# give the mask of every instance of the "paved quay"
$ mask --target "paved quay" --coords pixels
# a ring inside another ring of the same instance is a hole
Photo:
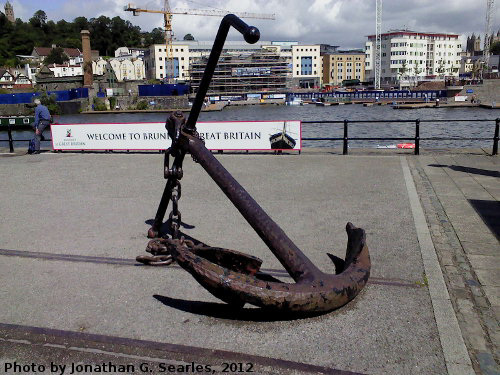
[[[0,301],[0,372],[16,364],[28,373],[50,373],[51,363],[88,374],[92,366],[107,364],[109,373],[117,373],[131,365],[136,373],[162,373],[170,365],[178,373],[242,373],[250,370],[258,374],[499,374],[500,306],[499,158],[481,150],[464,150],[460,152],[421,150],[420,157],[403,150],[350,150],[351,156],[340,155],[341,149],[306,149],[300,154],[227,154],[215,155],[300,248],[322,271],[334,273],[327,252],[343,258],[346,246],[345,224],[349,221],[366,230],[373,270],[367,286],[352,302],[329,314],[294,320],[248,306],[236,312],[207,292],[186,272],[175,265],[167,267],[148,267],[137,264],[134,257],[145,252],[148,224],[154,216],[164,185],[162,174],[163,156],[156,153],[71,154],[45,153],[38,155],[0,154]],[[284,281],[292,281],[275,258],[201,167],[186,157],[179,208],[183,220],[182,233],[211,245],[236,249],[262,258],[263,270]]]

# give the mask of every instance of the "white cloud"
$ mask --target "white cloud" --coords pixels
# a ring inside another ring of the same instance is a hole
[[[375,0],[195,0],[170,0],[171,8],[192,8],[207,9],[213,7],[230,11],[239,11],[257,13],[275,13],[276,20],[245,19],[245,21],[260,28],[262,40],[296,40],[305,42],[326,43],[347,47],[361,47],[366,40],[366,36],[375,32]],[[485,1],[455,0],[384,0],[383,19],[383,30],[406,27],[420,31],[450,32],[459,34],[484,33],[485,13]],[[90,18],[104,15],[109,17],[120,16],[147,31],[163,26],[163,17],[159,14],[141,14],[134,18],[130,12],[124,12],[123,7],[130,1],[124,0],[88,0],[84,1],[68,0],[60,7],[45,6],[48,17],[56,21],[63,18],[70,21],[79,16]],[[190,33],[199,40],[213,40],[220,22],[220,17],[212,17],[173,15],[173,27],[175,36],[180,40],[185,34]],[[13,0],[16,16],[26,20],[39,8],[31,8],[17,0]],[[132,0],[136,5],[150,9],[163,9],[163,0]],[[499,26],[498,7],[492,19],[493,30],[498,30]],[[233,31],[229,34],[229,39],[242,39],[237,33]],[[44,9],[44,4],[36,6]]]

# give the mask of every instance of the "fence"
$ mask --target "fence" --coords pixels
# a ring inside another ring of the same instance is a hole
[[[316,124],[324,123],[337,124],[343,124],[343,137],[316,137],[302,138],[302,140],[313,141],[343,141],[343,156],[348,154],[349,141],[374,141],[397,140],[405,141],[412,140],[416,143],[414,151],[415,155],[420,155],[420,141],[423,140],[493,140],[492,155],[498,155],[499,132],[500,124],[500,118],[495,119],[480,119],[468,120],[464,119],[454,120],[422,120],[418,119],[414,120],[354,120],[324,121],[302,121],[303,124],[307,123]],[[435,123],[444,122],[448,123],[455,122],[472,122],[495,122],[494,134],[493,138],[483,137],[420,137],[420,123]],[[415,127],[414,136],[402,137],[361,137],[349,138],[349,124],[354,124],[357,123],[414,123]]]
[[[158,85],[138,85],[139,91],[139,96],[180,96],[184,95],[189,94],[189,86],[182,84],[162,84]]]
[[[27,93],[5,94],[0,94],[0,104],[23,104],[32,103],[36,97],[40,96],[40,92],[36,92],[32,93]],[[48,91],[47,94],[50,95],[54,94],[56,97],[56,101],[67,101],[75,99],[86,98],[88,97],[88,88],[75,88],[75,89],[56,91]]]
[[[370,91],[354,91],[350,92],[338,91],[322,93],[287,93],[287,101],[290,101],[292,97],[297,97],[302,99],[323,98],[339,98],[362,99],[373,99],[377,98],[382,99],[434,99],[448,96],[446,90],[434,90],[416,91],[402,90],[382,91],[372,90]]]
[[[418,119],[414,120],[357,120],[319,121],[302,121],[302,124],[343,124],[343,137],[312,137],[302,138],[302,140],[311,141],[343,141],[343,155],[348,155],[349,141],[376,141],[397,140],[406,141],[410,140],[414,141],[415,145],[414,154],[420,155],[420,141],[425,140],[493,140],[492,155],[498,155],[498,148],[500,128],[500,118],[496,119],[480,119],[468,120],[464,119],[454,120],[422,120]],[[420,127],[421,123],[456,122],[472,122],[470,121],[485,122],[495,122],[493,138],[489,137],[420,137]],[[415,128],[414,135],[406,137],[359,137],[349,138],[349,125],[357,123],[415,123]],[[14,142],[29,142],[29,139],[18,139],[14,140],[12,136],[12,127],[9,125],[0,127],[0,131],[5,130],[8,132],[8,140],[0,140],[0,142],[8,142],[10,152],[14,153]],[[48,143],[52,139],[45,139]]]

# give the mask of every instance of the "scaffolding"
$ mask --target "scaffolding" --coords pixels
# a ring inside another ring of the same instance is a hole
[[[270,91],[274,92],[286,90],[288,81],[291,76],[292,72],[289,62],[284,58],[273,52],[261,51],[251,53],[251,52],[236,55],[228,53],[222,54],[220,58],[208,91],[211,94],[231,94],[265,92]],[[191,86],[194,91],[197,92],[208,59],[204,57],[195,60],[191,62],[190,70]]]

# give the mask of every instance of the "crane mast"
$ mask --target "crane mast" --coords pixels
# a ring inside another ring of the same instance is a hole
[[[169,83],[173,83],[175,78],[175,66],[173,52],[173,42],[172,19],[172,14],[207,16],[224,16],[230,13],[226,11],[214,10],[188,9],[171,9],[170,7],[169,0],[164,0],[164,6],[163,10],[156,10],[136,7],[135,5],[130,3],[125,6],[123,10],[132,12],[134,16],[138,16],[140,12],[163,14],[164,18],[165,38],[165,50],[166,54],[165,65],[165,80]],[[254,18],[272,20],[276,19],[274,14],[265,14],[241,12],[234,12],[234,14],[242,18]]]
[[[494,0],[486,0],[487,4],[486,14],[486,18],[484,46],[484,54],[483,52],[484,59],[484,63],[486,67],[489,65],[490,52],[490,48],[491,26],[491,18],[493,13],[494,5]]]
[[[374,64],[375,62],[374,73],[374,89],[380,89],[381,71],[381,34],[382,12],[382,0],[376,0],[376,30],[375,53],[375,59]]]
[[[172,15],[169,2],[168,0],[164,0],[164,12],[165,38],[165,50],[166,54],[165,65],[165,79],[167,83],[173,83],[175,79],[175,66],[173,54],[173,43],[172,20]]]

